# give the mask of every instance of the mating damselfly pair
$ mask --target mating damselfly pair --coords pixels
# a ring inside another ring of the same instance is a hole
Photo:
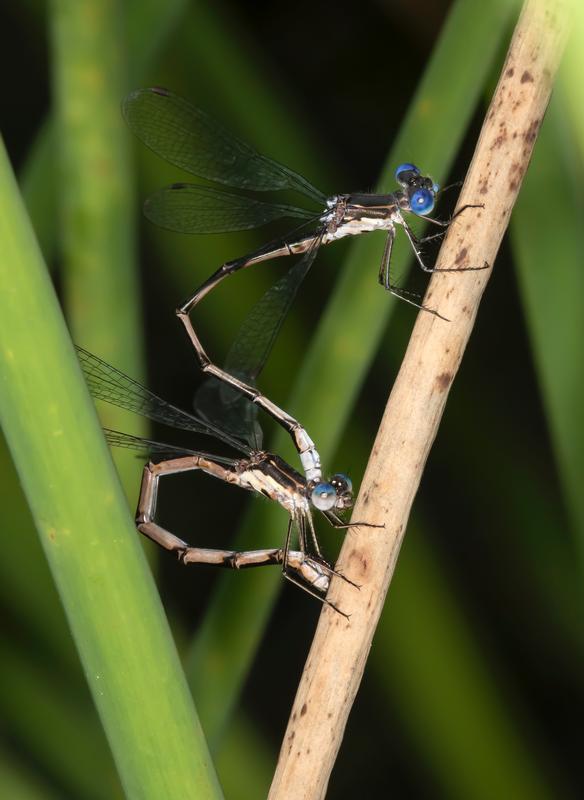
[[[131,130],[153,151],[172,164],[196,176],[231,189],[182,183],[161,189],[145,202],[145,216],[160,226],[183,233],[218,233],[255,228],[286,217],[298,221],[292,231],[247,255],[222,264],[176,311],[193,345],[200,369],[225,386],[204,386],[200,393],[197,417],[178,411],[96,357],[81,353],[85,368],[92,364],[94,390],[100,387],[102,398],[116,403],[103,388],[114,374],[126,387],[133,386],[134,399],[118,403],[168,424],[211,435],[245,452],[244,460],[226,460],[195,451],[177,451],[150,441],[108,432],[110,443],[143,448],[159,455],[174,455],[157,465],[150,463],[145,470],[137,517],[137,528],[166,548],[180,552],[185,561],[203,561],[229,566],[251,566],[267,563],[281,563],[287,576],[323,597],[334,572],[321,556],[310,513],[310,504],[322,511],[336,527],[347,527],[334,513],[353,504],[349,480],[341,474],[324,483],[317,447],[301,424],[259,391],[254,383],[265,363],[288,310],[321,245],[350,236],[381,230],[387,235],[378,281],[390,292],[440,318],[438,311],[422,306],[392,283],[390,271],[392,247],[398,226],[404,230],[420,267],[426,272],[459,270],[441,267],[439,271],[424,264],[421,245],[443,235],[453,218],[444,221],[430,217],[440,187],[411,163],[401,164],[394,173],[400,188],[390,194],[343,194],[327,197],[299,174],[258,152],[229,133],[204,112],[165,89],[155,88],[132,92],[123,103],[123,114]],[[242,553],[194,548],[158,526],[153,519],[159,476],[199,468],[230,483],[260,492],[284,506],[291,516],[284,548]],[[190,316],[195,306],[230,274],[273,258],[299,255],[299,259],[255,306],[241,328],[223,369],[213,363],[201,343]],[[260,449],[241,433],[244,422],[257,440],[257,427],[249,405],[263,409],[291,434],[304,470],[304,478],[277,457]],[[314,210],[258,198],[258,192],[296,192],[318,207]],[[422,217],[440,228],[439,232],[419,238],[406,220],[406,214]],[[298,526],[299,551],[290,550],[291,523]],[[140,408],[133,407],[136,391],[143,398]],[[306,553],[309,538],[315,554]],[[474,206],[461,207],[455,216]]]

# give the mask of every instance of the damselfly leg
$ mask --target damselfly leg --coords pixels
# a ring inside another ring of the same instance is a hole
[[[426,265],[422,253],[420,249],[420,245],[436,239],[442,237],[453,221],[463,212],[469,208],[482,208],[485,206],[472,204],[466,204],[461,208],[448,220],[444,221],[425,217],[428,221],[434,224],[442,226],[444,230],[437,233],[421,237],[417,236],[404,218],[402,226],[410,243],[418,264],[423,271],[427,273],[446,272],[458,272],[481,271],[488,268],[489,265],[485,263],[481,266],[473,267],[460,266],[454,267],[430,267]]]

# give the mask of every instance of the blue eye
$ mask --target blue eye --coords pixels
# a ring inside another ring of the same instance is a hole
[[[311,499],[315,508],[322,511],[326,511],[331,509],[335,506],[337,499],[337,495],[334,486],[330,483],[323,482],[316,485],[311,494]]]
[[[411,172],[415,175],[420,175],[420,170],[413,164],[409,163],[405,163],[398,166],[395,171],[395,178],[398,182],[402,183],[402,179],[403,173]]]
[[[410,207],[413,212],[419,215],[424,215],[430,213],[434,206],[434,195],[429,189],[420,188],[413,192],[410,198]]]
[[[337,473],[331,477],[330,482],[337,490],[337,492],[342,493],[352,492],[352,482],[350,478],[346,475],[342,473]]]

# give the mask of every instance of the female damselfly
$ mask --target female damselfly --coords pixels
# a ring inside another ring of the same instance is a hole
[[[149,460],[144,469],[135,520],[137,530],[165,549],[176,553],[183,563],[210,564],[234,569],[279,564],[286,578],[342,613],[325,598],[332,576],[339,573],[323,558],[317,539],[312,516],[312,509],[320,511],[334,528],[345,529],[362,523],[345,523],[336,513],[353,505],[351,480],[342,474],[334,475],[328,482],[309,482],[278,456],[253,446],[257,440],[257,427],[250,428],[247,439],[238,437],[201,416],[187,412],[161,398],[116,368],[82,348],[77,347],[78,357],[91,393],[94,398],[117,406],[173,428],[213,438],[237,451],[240,458],[225,457],[104,428],[107,441],[113,446],[127,448],[149,455]],[[284,508],[290,516],[284,546],[279,548],[239,551],[194,547],[159,525],[155,517],[160,477],[196,470],[200,470],[222,481],[259,494],[272,500]],[[298,549],[291,549],[293,530],[297,533]],[[346,582],[353,582],[339,574]]]

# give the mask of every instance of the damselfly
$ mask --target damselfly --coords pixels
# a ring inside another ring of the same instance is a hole
[[[339,574],[323,558],[317,539],[312,516],[312,508],[321,512],[334,528],[346,528],[362,523],[344,523],[336,512],[353,506],[352,482],[343,474],[334,475],[328,482],[309,482],[278,456],[263,450],[254,449],[249,442],[256,442],[257,430],[250,430],[249,441],[239,438],[205,419],[174,406],[122,372],[79,346],[76,351],[93,398],[115,405],[172,428],[212,437],[240,453],[242,457],[230,458],[144,438],[108,429],[104,430],[108,442],[114,446],[127,448],[150,455],[144,470],[135,521],[137,530],[165,549],[176,553],[184,564],[198,563],[238,569],[274,564],[280,564],[286,578],[339,611],[325,598],[332,575]],[[289,515],[285,544],[281,548],[239,551],[193,547],[158,524],[155,515],[160,477],[195,470],[200,470],[225,482],[261,494],[282,506]],[[292,530],[296,530],[299,550],[291,550]],[[307,552],[310,544],[314,552]]]
[[[452,220],[443,221],[430,217],[440,187],[411,163],[401,164],[394,173],[400,188],[389,194],[343,194],[327,197],[302,176],[283,165],[261,154],[228,132],[204,112],[164,88],[152,88],[132,92],[124,101],[123,114],[130,128],[144,144],[168,162],[196,176],[240,190],[258,192],[287,190],[301,194],[320,208],[312,211],[290,204],[267,202],[256,197],[213,187],[184,183],[174,184],[155,193],[145,202],[145,214],[154,223],[171,230],[186,233],[217,233],[255,228],[282,218],[290,218],[300,221],[291,232],[247,255],[225,263],[178,308],[177,313],[194,347],[201,369],[234,387],[277,420],[291,435],[299,453],[307,479],[320,479],[320,459],[313,442],[300,424],[251,385],[238,377],[237,364],[222,369],[212,362],[198,338],[189,315],[195,305],[229,275],[255,264],[280,256],[301,255],[301,259],[254,311],[247,332],[245,358],[253,351],[258,373],[265,361],[300,284],[315,259],[319,247],[345,237],[380,230],[387,235],[378,281],[389,291],[407,302],[439,316],[435,310],[422,306],[391,282],[390,261],[397,226],[402,227],[424,272],[473,270],[485,268],[430,268],[424,262],[420,245],[443,235]],[[418,238],[404,217],[404,213],[411,213],[441,228],[438,233]],[[478,206],[465,205],[454,216]]]

